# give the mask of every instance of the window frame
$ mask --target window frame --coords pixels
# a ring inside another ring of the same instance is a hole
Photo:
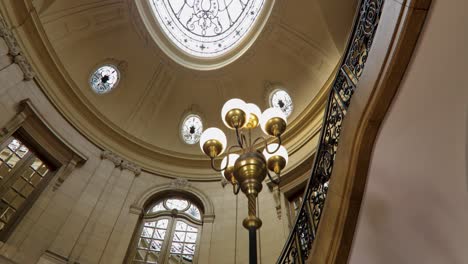
[[[0,231],[0,241],[6,242],[12,233],[37,200],[40,195],[46,188],[57,172],[57,168],[45,157],[38,152],[37,151],[34,146],[24,139],[16,132],[4,140],[0,144],[0,150],[3,150],[13,139],[17,139],[19,141],[29,149],[29,152],[17,163],[9,174],[11,175],[0,186],[0,199],[3,199],[3,197],[6,193],[22,175],[22,174],[32,163],[37,156],[49,169],[47,173],[36,187],[25,200],[23,204],[18,209],[4,229]]]
[[[171,256],[170,249],[173,242],[173,236],[175,232],[176,224],[179,221],[183,222],[191,226],[198,228],[194,254],[192,263],[198,263],[198,257],[200,250],[200,241],[203,229],[203,220],[196,219],[184,211],[189,209],[192,204],[196,206],[200,212],[200,218],[203,219],[204,215],[204,208],[192,199],[184,196],[173,195],[171,196],[165,196],[155,200],[145,207],[145,209],[138,222],[138,226],[135,230],[134,236],[132,240],[131,247],[126,263],[134,263],[134,259],[138,249],[138,245],[145,223],[158,220],[165,219],[169,219],[168,227],[166,230],[166,235],[162,243],[161,254],[162,264],[169,263],[169,259]],[[152,213],[148,213],[154,206],[161,202],[165,204],[168,199],[181,199],[186,200],[190,203],[182,212],[175,209],[169,210],[163,206],[164,210]]]
[[[0,241],[5,243],[13,233],[18,225],[34,204],[40,197],[40,195],[50,187],[51,191],[56,191],[67,178],[75,168],[83,165],[88,159],[85,155],[71,145],[52,129],[52,127],[43,117],[30,99],[24,99],[18,103],[18,113],[6,123],[0,130],[0,145],[5,146],[11,137],[15,137],[28,147],[41,161],[47,164],[51,170],[40,183],[35,191],[32,192],[28,198],[29,202],[26,202],[20,213],[16,214],[15,219],[10,222],[13,223],[4,229],[0,235]],[[54,178],[55,184],[51,183]]]

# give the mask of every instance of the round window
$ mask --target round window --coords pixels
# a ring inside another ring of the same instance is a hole
[[[276,89],[271,93],[270,98],[270,106],[280,108],[287,117],[289,117],[293,110],[293,104],[292,99],[288,93],[284,90],[280,89]]]
[[[181,132],[181,136],[185,143],[192,145],[198,143],[198,142],[203,131],[203,126],[201,118],[197,115],[191,114],[187,116],[186,117],[182,123]]]
[[[120,74],[118,70],[115,66],[111,65],[103,65],[94,71],[90,77],[89,83],[94,92],[98,94],[102,94],[110,92],[114,88],[116,87],[118,83],[120,78]]]

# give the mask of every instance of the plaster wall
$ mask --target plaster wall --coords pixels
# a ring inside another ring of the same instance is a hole
[[[465,82],[468,39],[465,28],[468,24],[468,18],[463,10],[468,9],[468,2],[461,0],[447,0],[445,1],[433,1],[417,47],[397,95],[381,127],[372,156],[365,193],[349,262],[362,264],[385,263],[450,263],[457,264],[466,263],[468,259],[466,245],[468,234],[468,184],[467,180],[468,96],[468,87]]]
[[[53,107],[34,80],[30,81],[23,80],[23,73],[7,54],[8,50],[3,39],[0,39],[0,128],[17,114],[16,107],[21,100],[29,98],[53,129],[73,146],[89,158],[83,166],[76,168],[61,186],[56,191],[52,188],[56,179],[52,180],[6,242],[0,244],[0,263],[77,263],[122,263],[128,248],[133,233],[138,224],[139,216],[131,211],[131,205],[150,187],[170,182],[173,180],[144,172],[137,176],[130,170],[117,167],[112,159],[101,158],[102,150],[91,143],[73,128]],[[247,231],[242,227],[242,220],[247,214],[247,201],[241,193],[236,199],[229,185],[223,188],[219,182],[188,182],[193,186],[201,190],[211,199],[214,206],[215,216],[214,222],[203,226],[198,263],[247,263],[248,257]],[[286,211],[283,206],[282,219],[278,218],[273,195],[265,185],[259,200],[259,210],[263,223],[259,236],[261,263],[274,263],[280,252],[288,234]]]

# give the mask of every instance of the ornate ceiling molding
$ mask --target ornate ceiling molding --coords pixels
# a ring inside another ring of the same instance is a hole
[[[166,177],[175,178],[182,177],[197,181],[220,181],[220,176],[209,169],[209,161],[202,155],[191,155],[173,152],[153,146],[118,127],[99,112],[80,92],[60,61],[45,32],[40,19],[37,13],[27,0],[22,1],[12,1],[0,3],[0,9],[4,15],[6,10],[15,10],[12,17],[7,17],[10,27],[18,38],[19,44],[23,49],[25,58],[29,61],[37,72],[35,81],[56,108],[72,126],[92,142],[103,149],[107,149],[119,155],[124,159],[141,166],[145,170]],[[330,82],[327,82],[320,90],[303,112],[290,124],[285,136],[285,143],[291,154],[291,162],[286,173],[293,170],[309,157],[315,145],[315,140],[321,124],[323,111]],[[266,26],[267,31],[272,29]],[[165,82],[171,82],[168,78]]]
[[[40,19],[48,34],[48,38],[54,42],[54,47],[59,48],[80,40],[94,34],[99,34],[124,26],[128,23],[128,16],[126,10],[126,5],[122,2],[118,2],[106,0],[88,4],[79,5],[73,8],[63,10],[51,13],[46,12],[40,15]]]

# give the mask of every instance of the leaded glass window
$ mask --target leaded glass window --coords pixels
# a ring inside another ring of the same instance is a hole
[[[203,126],[201,118],[198,115],[190,114],[184,120],[182,124],[181,131],[181,135],[185,143],[190,144],[197,144],[200,139],[201,135],[203,131]]]
[[[154,15],[162,30],[165,34],[178,48],[191,55],[202,57],[213,57],[221,55],[235,48],[238,43],[242,41],[252,28],[260,14],[265,4],[265,0],[148,0],[151,4]]]
[[[51,167],[40,158],[28,147],[19,139],[15,137],[11,137],[0,145],[0,236],[3,240],[12,229],[14,224],[18,221],[28,207],[33,201],[34,197],[43,189],[44,185],[51,176]]]
[[[284,90],[280,89],[276,89],[270,94],[270,98],[269,102],[271,107],[275,107],[280,108],[288,118],[291,114],[293,110],[293,104],[292,99],[288,93]]]
[[[199,240],[202,222],[201,221],[201,212],[197,205],[186,199],[175,197],[170,197],[159,201],[152,205],[146,210],[141,228],[140,235],[138,239],[132,263],[193,263],[198,248],[197,245]]]
[[[112,65],[103,65],[97,69],[91,74],[89,82],[91,87],[95,93],[100,94],[108,93],[114,88],[115,88],[119,81],[120,77],[120,73],[116,67]]]

